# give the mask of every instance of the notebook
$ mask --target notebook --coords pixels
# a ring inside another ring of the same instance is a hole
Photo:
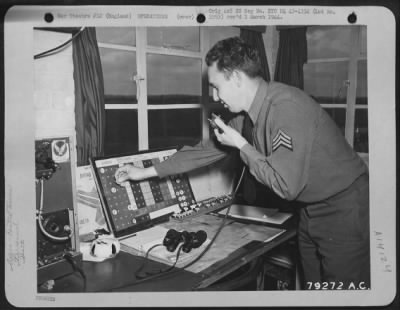
[[[277,209],[265,208],[247,205],[237,204],[232,204],[229,212],[229,216],[233,218],[243,219],[251,221],[266,223],[278,225],[283,224],[287,220],[292,217],[292,213],[281,212]],[[226,211],[227,210],[224,210],[217,212],[222,215],[225,215]]]

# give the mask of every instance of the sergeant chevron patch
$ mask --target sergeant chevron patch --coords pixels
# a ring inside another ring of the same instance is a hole
[[[273,139],[272,144],[272,150],[273,152],[277,150],[280,146],[282,146],[292,151],[293,151],[293,149],[292,138],[280,129],[276,135]]]

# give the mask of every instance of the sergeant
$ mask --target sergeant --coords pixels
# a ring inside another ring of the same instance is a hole
[[[300,258],[304,275],[303,280],[304,289],[318,288],[324,282],[331,283],[329,287],[346,289],[349,285],[366,288],[370,286],[369,223],[369,176],[367,166],[347,142],[341,132],[326,112],[309,96],[301,90],[281,83],[264,81],[261,76],[261,67],[258,52],[236,36],[220,41],[212,47],[206,56],[209,83],[213,90],[213,98],[236,115],[227,125],[217,118],[216,122],[223,132],[214,129],[217,142],[210,141],[192,146],[185,146],[167,160],[146,169],[127,165],[118,169],[115,175],[118,184],[127,180],[140,180],[157,176],[162,177],[185,172],[214,163],[225,157],[232,151],[237,149],[243,162],[252,176],[263,186],[270,189],[285,200],[303,202],[306,206],[300,210],[298,233],[298,241]]]

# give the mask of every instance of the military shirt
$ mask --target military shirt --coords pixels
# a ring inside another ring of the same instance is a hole
[[[349,186],[361,175],[368,172],[368,168],[359,156],[347,142],[339,128],[326,112],[313,99],[300,89],[276,82],[269,82],[261,81],[248,113],[254,125],[253,136],[253,144],[247,144],[240,149],[241,158],[257,181],[270,188],[281,197],[287,200],[295,200],[308,203],[315,203],[327,199],[344,190]],[[220,147],[213,139],[193,146],[185,146],[165,161],[154,165],[159,177],[185,172],[214,163],[228,155],[230,148]],[[239,132],[242,132],[244,114],[238,114],[228,124]]]

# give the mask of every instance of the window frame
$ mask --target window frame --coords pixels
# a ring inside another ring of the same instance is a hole
[[[366,60],[368,65],[367,56],[362,54],[361,39],[362,26],[354,26],[351,30],[350,40],[353,42],[351,48],[349,57],[331,58],[316,58],[308,59],[307,64],[314,63],[344,62],[348,62],[347,81],[348,84],[345,104],[319,104],[325,109],[344,108],[346,112],[345,129],[345,137],[349,144],[354,148],[355,120],[356,110],[361,109],[368,109],[368,104],[356,104],[357,85],[358,63],[361,60]],[[368,70],[367,68],[367,80],[368,78]],[[312,29],[312,26],[308,27]]]
[[[136,64],[137,72],[132,77],[132,82],[136,84],[136,95],[137,103],[127,104],[105,104],[105,110],[126,110],[130,109],[137,110],[138,120],[138,151],[149,149],[149,130],[148,125],[149,111],[170,109],[197,109],[201,110],[202,120],[202,139],[209,139],[208,125],[206,121],[209,107],[208,98],[207,66],[204,61],[205,55],[209,48],[209,32],[203,27],[199,26],[200,40],[200,51],[188,51],[172,48],[151,46],[147,44],[147,27],[136,27],[136,46],[98,42],[99,48],[106,48],[120,50],[128,52],[136,52]],[[177,105],[166,104],[154,105],[148,104],[148,99],[147,58],[147,54],[184,57],[201,60],[201,77],[200,81],[201,95],[200,93],[201,102],[194,104],[175,104]]]
[[[209,30],[205,27],[199,27],[200,37],[200,51],[188,51],[172,48],[151,46],[147,44],[147,27],[136,27],[136,46],[98,42],[98,47],[120,50],[128,52],[136,52],[136,62],[137,72],[132,78],[132,82],[136,84],[137,103],[127,104],[105,104],[105,110],[118,109],[132,109],[137,110],[138,120],[138,151],[149,149],[149,136],[148,119],[149,111],[153,110],[172,109],[200,109],[202,113],[202,129],[201,138],[205,140],[209,139],[209,127],[207,122],[207,118],[209,111],[216,107],[216,104],[209,100],[209,88],[207,78],[207,67],[204,60],[206,54],[210,47],[210,35]],[[152,105],[148,104],[147,91],[148,87],[147,74],[147,65],[146,58],[148,53],[160,55],[186,57],[201,60],[201,102],[194,104],[179,104],[173,105],[169,104],[157,105]],[[348,62],[348,67],[347,78],[348,84],[345,104],[320,104],[324,109],[345,109],[346,120],[345,121],[345,137],[349,144],[354,146],[355,124],[356,109],[368,109],[368,104],[356,104],[358,64],[360,60],[368,60],[366,56],[362,54],[361,39],[362,26],[353,26],[351,33],[352,46],[349,57],[331,58],[317,58],[309,59],[306,63]],[[367,72],[369,71],[367,61]]]

